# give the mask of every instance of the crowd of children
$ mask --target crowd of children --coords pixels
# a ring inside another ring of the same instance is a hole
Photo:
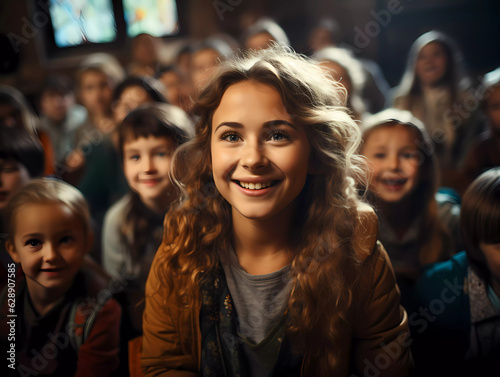
[[[109,54],[93,54],[80,63],[73,80],[61,75],[48,77],[32,108],[23,94],[8,85],[0,87],[0,349],[12,359],[4,370],[12,375],[95,376],[177,375],[188,376],[426,376],[448,374],[486,376],[500,364],[500,72],[485,73],[478,108],[459,112],[470,97],[479,93],[467,76],[459,48],[449,37],[435,30],[424,34],[413,43],[400,85],[390,91],[376,63],[359,60],[352,52],[337,46],[338,24],[325,18],[311,33],[309,57],[294,53],[281,26],[266,17],[242,32],[241,46],[230,36],[218,35],[183,46],[168,64],[160,60],[161,41],[145,33],[136,37],[127,70]]]

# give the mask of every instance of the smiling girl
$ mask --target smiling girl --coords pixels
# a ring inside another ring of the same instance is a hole
[[[465,105],[473,95],[470,89],[470,81],[466,75],[463,57],[454,41],[448,36],[438,31],[430,31],[420,36],[411,47],[405,72],[399,85],[395,90],[394,107],[409,111],[423,123],[434,146],[440,174],[440,186],[457,187],[457,170],[461,165],[471,141],[478,132],[477,110]]]
[[[164,241],[156,254],[146,288],[146,307],[143,320],[142,364],[146,375],[169,374],[187,376],[323,376],[361,373],[381,357],[389,361],[383,365],[384,373],[401,376],[409,373],[410,356],[406,341],[407,329],[406,316],[399,304],[399,295],[387,255],[376,239],[377,221],[372,210],[360,202],[354,189],[354,177],[360,177],[363,171],[360,158],[354,154],[360,139],[359,128],[344,110],[343,88],[325,75],[317,64],[282,48],[274,47],[223,64],[200,96],[196,108],[199,119],[194,140],[178,149],[174,157],[172,172],[184,194],[182,201],[166,214]],[[386,344],[398,348],[398,353],[389,358],[383,349]]]
[[[403,304],[410,304],[411,290],[422,269],[426,264],[447,259],[457,251],[459,228],[458,220],[459,205],[450,203],[447,196],[443,194],[436,195],[437,189],[437,177],[436,164],[427,134],[420,121],[406,111],[394,109],[388,109],[373,116],[365,121],[363,137],[362,154],[367,157],[373,171],[373,177],[369,187],[368,199],[375,206],[380,222],[380,237],[391,259],[402,295]]]
[[[6,248],[13,260],[21,265],[24,275],[16,279],[15,300],[12,299],[12,289],[8,291],[9,302],[15,301],[15,316],[6,298],[0,304],[0,349],[3,353],[9,345],[7,324],[8,318],[15,317],[15,332],[16,370],[3,370],[4,375],[73,376],[112,376],[118,367],[121,311],[117,302],[109,297],[109,292],[104,281],[89,264],[84,262],[93,242],[88,205],[80,192],[69,184],[52,179],[35,179],[24,186],[11,198],[6,209],[6,219],[8,226],[8,236]],[[7,286],[0,297],[7,298]],[[83,317],[84,321],[77,321],[77,317]]]

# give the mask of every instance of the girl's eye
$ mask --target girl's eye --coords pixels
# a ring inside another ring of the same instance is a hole
[[[129,158],[130,160],[137,161],[141,158],[140,157],[138,154],[134,154],[133,156],[132,154]]]
[[[378,159],[382,159],[385,158],[386,154],[385,156],[385,153],[375,153],[373,157]]]
[[[286,132],[282,131],[275,131],[270,135],[269,140],[276,141],[288,140],[289,138],[288,134]]]
[[[169,154],[165,151],[160,151],[155,154],[160,157],[164,157],[168,155]]]
[[[230,132],[228,132],[221,135],[220,139],[223,140],[230,142],[236,142],[240,140],[240,138],[236,133]]]
[[[401,154],[401,158],[406,159],[412,159],[416,157],[416,154],[412,152],[406,152]]]
[[[67,244],[71,242],[74,238],[71,236],[65,236],[61,238],[60,243]]]
[[[41,241],[37,239],[30,239],[26,241],[24,246],[37,247],[41,245]]]

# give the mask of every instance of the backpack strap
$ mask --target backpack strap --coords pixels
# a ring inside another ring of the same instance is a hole
[[[72,304],[69,316],[68,330],[70,341],[74,349],[78,352],[80,348],[83,343],[83,329],[87,320],[86,316],[82,316],[82,311],[78,309],[82,300],[75,300]]]
[[[105,303],[95,303],[95,305],[90,306],[85,304],[83,299],[78,299],[73,302],[70,310],[68,328],[69,326],[69,333],[70,341],[74,349],[78,352],[83,343],[86,341],[89,336],[98,313]]]

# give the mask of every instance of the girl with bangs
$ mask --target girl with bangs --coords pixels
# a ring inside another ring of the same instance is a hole
[[[466,250],[453,256],[450,260],[432,265],[423,275],[416,285],[416,294],[419,305],[431,315],[433,320],[424,327],[419,325],[413,329],[415,333],[415,358],[419,376],[440,376],[444,375],[465,376],[494,376],[498,374],[500,349],[500,267],[500,167],[486,171],[473,181],[463,196],[460,218],[460,226]]]
[[[172,155],[177,147],[192,137],[193,131],[192,123],[185,112],[176,106],[165,104],[145,104],[130,112],[117,128],[118,150],[124,173],[131,191],[122,198],[107,211],[104,221],[102,243],[104,269],[112,276],[127,280],[124,301],[133,325],[130,331],[130,338],[140,335],[142,328],[142,312],[145,284],[154,255],[162,239],[162,226],[163,218],[171,202],[175,200],[177,193],[170,180],[169,175]]]
[[[146,375],[211,376],[321,376],[377,373],[402,376],[409,374],[411,359],[407,339],[407,317],[399,302],[399,294],[387,254],[377,239],[377,218],[371,208],[360,201],[355,190],[355,181],[361,179],[365,171],[360,157],[355,154],[360,141],[359,128],[345,111],[345,91],[313,62],[282,47],[274,47],[223,63],[201,94],[195,107],[199,119],[194,140],[180,147],[174,155],[172,174],[183,195],[181,201],[170,209],[165,218],[163,242],[155,256],[146,287],[146,305],[143,321],[142,366]]]

